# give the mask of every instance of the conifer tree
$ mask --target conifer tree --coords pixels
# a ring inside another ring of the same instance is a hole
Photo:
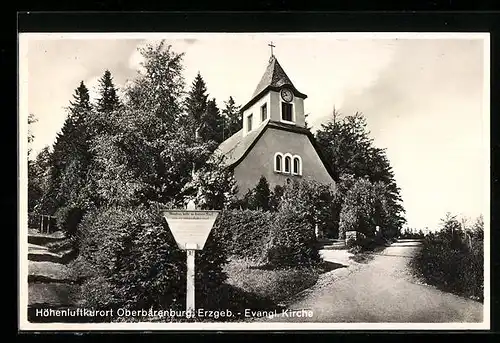
[[[99,91],[100,97],[97,102],[97,111],[100,113],[108,113],[112,111],[117,110],[121,105],[120,100],[117,94],[117,90],[113,82],[113,79],[110,71],[106,70],[103,75],[99,81]]]
[[[224,126],[223,118],[214,98],[208,101],[207,104],[205,113],[202,119],[202,124],[199,131],[200,138],[204,141],[208,141],[211,140],[217,143],[221,143],[223,140],[223,124]]]
[[[224,102],[225,107],[222,111],[224,123],[223,140],[228,138],[237,132],[243,127],[242,116],[240,110],[240,106],[237,106],[233,98],[230,96],[228,100]]]
[[[202,130],[204,122],[204,118],[206,114],[208,102],[208,97],[206,85],[199,71],[197,75],[192,83],[188,96],[185,102],[188,123],[194,131],[193,133],[200,137],[200,131]]]
[[[67,109],[68,115],[60,132],[56,138],[51,156],[51,171],[47,193],[44,206],[45,210],[51,214],[58,208],[63,206],[67,206],[71,203],[75,204],[81,202],[79,198],[81,185],[85,184],[87,174],[91,160],[90,148],[89,144],[90,138],[89,120],[92,110],[88,89],[82,81],[73,95],[73,99]],[[71,194],[66,191],[71,189]],[[72,173],[71,177],[68,173]]]
[[[266,211],[270,210],[270,205],[271,193],[268,181],[267,180],[264,176],[261,176],[261,177],[255,188],[254,193],[254,199],[256,207]]]

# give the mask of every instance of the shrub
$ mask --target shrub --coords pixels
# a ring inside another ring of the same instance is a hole
[[[350,252],[355,254],[369,251],[373,251],[378,248],[385,246],[389,243],[389,240],[379,236],[373,237],[367,237],[359,233],[359,237],[355,239],[348,240],[346,244]]]
[[[281,206],[279,212],[275,213],[255,210],[227,210],[222,213],[213,230],[213,234],[218,237],[218,241],[224,246],[227,254],[240,259],[248,259],[261,264],[269,264],[276,267],[310,265],[319,262],[320,260],[314,228],[305,213],[297,211],[292,207]]]
[[[267,240],[270,234],[273,221],[272,220],[273,215],[269,212],[265,212],[257,210],[227,210],[222,212],[216,223],[212,232],[216,235],[228,254],[240,258],[248,258],[252,260],[258,261],[262,260],[264,252],[264,244]]]
[[[314,231],[314,229],[305,213],[296,211],[292,208],[281,207],[275,218],[274,224],[268,241],[266,245],[266,252],[267,262],[272,266],[278,267],[291,266],[309,266],[318,264],[321,260],[318,250],[316,237]]]
[[[80,226],[80,255],[74,265],[80,275],[86,275],[87,279],[82,288],[82,297],[85,304],[98,307],[118,306],[138,308],[175,308],[183,305],[185,300],[186,268],[186,253],[178,248],[165,221],[157,210],[140,207],[125,208],[121,207],[110,207],[93,211],[85,216]],[[225,280],[225,276],[220,267],[225,261],[224,250],[218,246],[219,242],[210,236],[203,252],[197,254],[197,284],[203,279],[203,287],[199,287],[198,291],[205,294]]]
[[[470,249],[464,244],[459,244],[457,238],[458,234],[452,235],[448,232],[441,232],[439,233],[426,236],[422,244],[422,248],[416,256],[411,262],[414,269],[423,277],[426,282],[439,288],[445,291],[482,300],[483,296],[484,275],[483,274],[483,246],[482,241],[475,241]]]
[[[56,219],[56,223],[59,230],[65,231],[68,236],[74,236],[76,233],[77,227],[81,220],[84,214],[83,210],[78,207],[69,205],[71,206],[65,206],[61,207],[57,210],[55,215]]]

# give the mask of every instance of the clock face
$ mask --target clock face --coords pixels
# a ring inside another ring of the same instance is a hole
[[[284,101],[288,102],[292,101],[293,97],[293,93],[288,89],[283,89],[281,92],[281,96]]]

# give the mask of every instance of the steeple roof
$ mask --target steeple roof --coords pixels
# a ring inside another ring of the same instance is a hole
[[[262,91],[269,86],[280,87],[284,85],[293,85],[291,81],[283,69],[274,55],[272,55],[270,59],[267,67],[261,79],[252,96],[252,98],[258,95]]]
[[[269,60],[269,62],[265,71],[253,94],[251,100],[241,109],[243,110],[249,106],[257,100],[266,90],[270,89],[275,90],[279,90],[283,86],[287,85],[292,89],[295,95],[304,98],[304,100],[308,96],[300,92],[296,89],[292,82],[283,69],[274,55],[272,55]]]

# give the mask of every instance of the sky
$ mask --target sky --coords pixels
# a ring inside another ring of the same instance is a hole
[[[489,65],[485,61],[487,43],[479,36],[448,35],[427,37],[401,34],[378,35],[338,34],[165,34],[150,35],[130,34],[126,37],[105,35],[23,34],[20,39],[20,118],[33,113],[39,121],[33,125],[34,142],[32,146],[34,155],[45,146],[51,146],[67,115],[65,109],[81,80],[91,90],[91,97],[96,98],[97,82],[106,69],[110,70],[117,86],[122,88],[135,77],[140,68],[141,56],[137,48],[164,38],[175,52],[182,52],[186,87],[190,85],[199,71],[206,83],[210,98],[215,98],[220,108],[231,95],[241,106],[249,100],[265,69],[270,56],[270,41],[275,45],[274,54],[297,89],[306,94],[305,109],[313,131],[330,120],[334,107],[344,115],[363,112],[376,147],[386,148],[403,200],[409,227],[435,229],[446,212],[473,218],[481,214],[486,215],[489,204],[489,89],[483,85],[489,84]]]

